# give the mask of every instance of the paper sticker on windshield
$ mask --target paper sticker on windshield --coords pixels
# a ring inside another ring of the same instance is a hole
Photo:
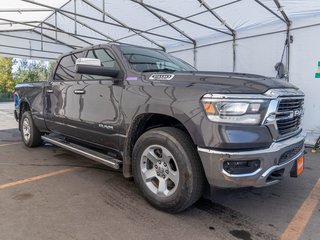
[[[149,79],[152,80],[171,80],[173,79],[175,75],[173,74],[154,74],[150,76]]]

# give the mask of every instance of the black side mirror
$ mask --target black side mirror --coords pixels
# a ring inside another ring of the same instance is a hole
[[[87,58],[78,58],[76,62],[75,69],[76,73],[82,74],[95,75],[102,76],[106,76],[110,77],[115,78],[119,75],[120,71],[113,68],[110,68],[101,66],[101,62],[99,59]]]

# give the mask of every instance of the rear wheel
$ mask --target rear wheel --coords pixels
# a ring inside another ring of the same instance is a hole
[[[144,197],[155,207],[165,211],[174,213],[182,211],[190,206],[199,199],[202,193],[204,184],[204,175],[200,160],[195,147],[188,135],[182,131],[178,129],[170,127],[164,127],[151,130],[145,133],[140,137],[135,145],[133,152],[133,172],[134,178]]]
[[[27,112],[24,112],[21,118],[20,124],[21,124],[20,128],[23,142],[28,147],[35,147],[41,145],[42,142],[41,135],[40,131],[38,130],[34,124],[31,113],[29,111],[25,111]]]

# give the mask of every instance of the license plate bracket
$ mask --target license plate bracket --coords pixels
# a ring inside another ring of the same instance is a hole
[[[291,170],[290,175],[292,177],[298,177],[303,172],[304,168],[304,155],[303,155],[297,159]]]

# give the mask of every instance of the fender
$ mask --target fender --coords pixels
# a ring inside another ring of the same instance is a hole
[[[142,122],[146,120],[146,116],[152,114],[158,114],[172,118],[173,118],[184,126],[194,142],[196,144],[195,140],[197,140],[195,133],[195,127],[193,121],[189,121],[190,117],[184,112],[177,108],[171,106],[159,104],[145,104],[141,105],[131,121],[127,120],[131,123],[126,133],[126,138],[124,142],[123,163],[123,173],[124,177],[128,178],[132,177],[131,168],[131,152],[133,147],[132,138],[132,134],[139,132],[139,127]],[[198,114],[201,109],[199,109]],[[188,122],[188,124],[184,123]]]

